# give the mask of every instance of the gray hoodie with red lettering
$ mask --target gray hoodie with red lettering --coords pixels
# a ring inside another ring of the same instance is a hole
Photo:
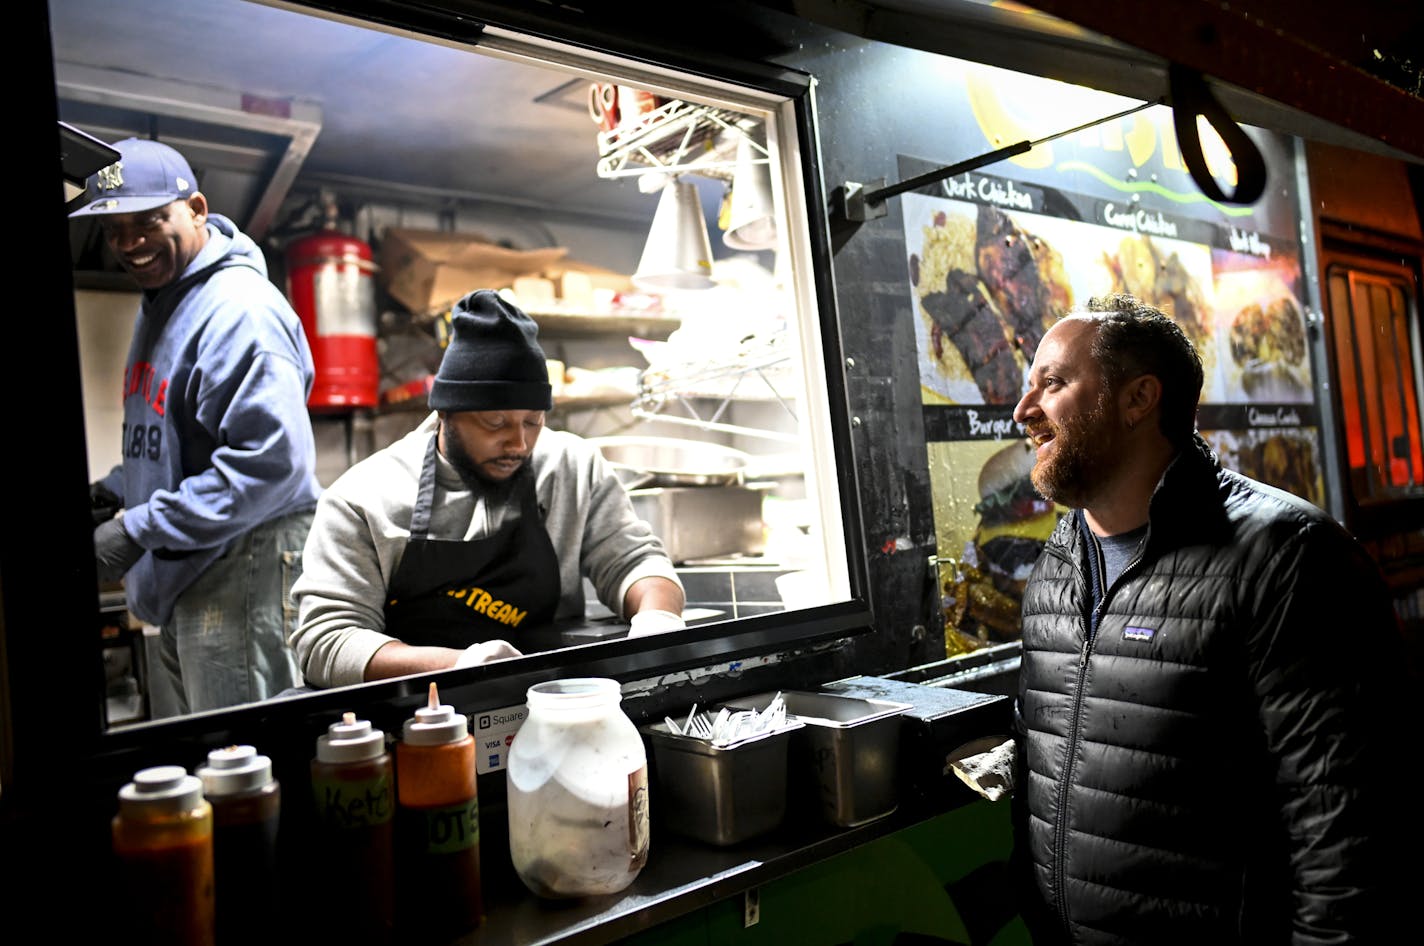
[[[208,214],[208,242],[179,279],[165,287],[144,292],[127,359],[123,392],[122,460],[101,482],[124,501],[124,527],[146,552],[124,577],[127,608],[146,622],[161,625],[170,618],[175,600],[224,552],[232,540],[267,521],[314,506],[321,489],[315,474],[315,444],[306,402],[314,379],[313,359],[296,312],[269,278],[261,249],[224,216]]]

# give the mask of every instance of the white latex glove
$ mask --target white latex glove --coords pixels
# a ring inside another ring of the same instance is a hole
[[[652,635],[685,628],[686,624],[680,614],[658,609],[645,609],[634,614],[630,621],[628,638]]]
[[[497,639],[471,645],[462,652],[454,665],[457,668],[483,664],[498,660],[521,656],[521,652],[506,641],[501,639]]]

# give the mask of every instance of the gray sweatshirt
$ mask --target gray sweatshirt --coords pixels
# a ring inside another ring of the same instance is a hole
[[[433,412],[414,432],[351,467],[323,492],[303,554],[302,571],[291,592],[300,617],[291,641],[308,684],[321,688],[362,683],[366,664],[380,647],[394,639],[384,633],[385,592],[405,550],[422,461],[438,420]],[[656,575],[681,584],[660,540],[635,513],[624,487],[597,449],[576,435],[547,428],[538,437],[531,461],[538,504],[546,511],[545,526],[559,560],[561,592],[555,618],[578,619],[585,613],[583,578],[587,576],[601,602],[620,617],[626,590],[638,579]],[[520,516],[517,501],[492,505],[467,488],[452,465],[437,453],[436,493],[429,534],[432,539],[478,539],[493,533],[508,519]],[[517,633],[509,642],[518,648]]]

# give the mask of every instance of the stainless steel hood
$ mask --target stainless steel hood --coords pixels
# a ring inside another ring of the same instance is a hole
[[[322,112],[317,104],[290,99],[263,99],[253,95],[142,76],[117,70],[65,63],[56,64],[57,91],[65,119],[110,143],[129,136],[158,138],[180,150],[189,160],[211,205],[230,217],[255,240],[263,241],[322,127]]]
[[[129,134],[154,135],[185,151],[214,210],[231,217],[258,242],[279,238],[292,216],[325,189],[345,200],[369,199],[410,207],[418,214],[477,213],[523,234],[530,245],[553,245],[554,236],[529,221],[555,221],[561,225],[621,229],[644,236],[658,200],[631,179],[605,180],[595,173],[600,151],[587,97],[592,76],[571,68],[531,61],[276,0],[48,0],[60,119],[106,141]]]

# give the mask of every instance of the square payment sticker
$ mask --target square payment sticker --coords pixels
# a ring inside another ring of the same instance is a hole
[[[527,706],[521,705],[477,712],[471,716],[473,726],[472,733],[476,748],[476,774],[483,774],[504,769],[507,764],[509,748],[516,733],[528,715]]]

